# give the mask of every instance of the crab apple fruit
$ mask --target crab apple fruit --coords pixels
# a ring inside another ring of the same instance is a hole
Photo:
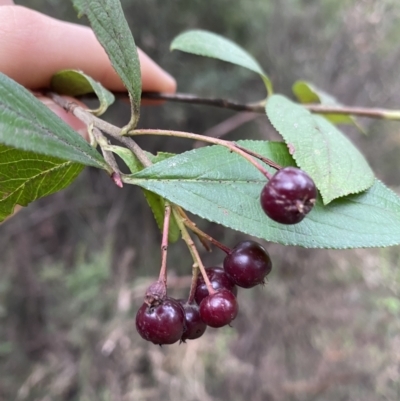
[[[276,172],[262,189],[260,198],[261,206],[265,213],[273,220],[282,224],[296,224],[303,220],[306,215],[310,212],[316,202],[317,194],[317,190],[313,181],[309,175],[301,169],[294,167],[285,167]]]
[[[200,305],[200,316],[204,323],[211,327],[218,328],[231,323],[236,317],[239,309],[237,300],[234,294],[227,289],[223,288],[210,295],[203,299]]]
[[[162,302],[153,306],[144,303],[138,311],[136,317],[136,328],[139,334],[146,340],[160,345],[167,344],[172,344],[180,340],[185,330],[185,313],[181,304],[176,300],[172,298],[166,297]]]
[[[214,290],[225,288],[232,292],[236,297],[237,293],[237,288],[233,282],[230,278],[226,273],[223,268],[219,267],[209,267],[205,269],[208,277]],[[209,295],[207,287],[203,277],[199,276],[198,278],[196,290],[195,295],[195,301],[199,306],[203,299]]]
[[[272,268],[272,263],[268,253],[258,242],[247,240],[249,241],[243,241],[237,244],[225,258],[223,263],[224,269],[227,274],[236,285],[245,288],[250,288],[263,283],[265,278],[270,272]]]
[[[188,303],[182,300],[179,300],[184,310],[185,316],[185,326],[186,328],[183,334],[182,333],[181,341],[184,342],[189,339],[190,340],[196,339],[202,336],[206,330],[207,326],[201,319],[200,315],[199,306],[195,303]]]

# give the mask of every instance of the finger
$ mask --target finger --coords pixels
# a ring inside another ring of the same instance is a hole
[[[7,5],[14,5],[14,1],[12,0],[0,0],[0,6]]]
[[[87,128],[85,124],[71,113],[68,112],[58,105],[51,99],[43,96],[37,96],[38,100],[39,100],[51,110],[59,117],[81,135],[84,139],[88,141],[89,139]],[[68,100],[78,104],[85,108],[87,107],[75,99],[68,97],[64,97]]]
[[[86,27],[57,20],[21,6],[0,7],[0,71],[4,73],[21,84],[31,89],[48,87],[52,75],[62,69],[79,69],[100,82],[106,87],[115,91],[124,91],[125,87],[111,65],[107,55],[97,40],[92,30]],[[143,91],[151,91],[174,92],[176,88],[175,80],[139,49],[143,87]]]

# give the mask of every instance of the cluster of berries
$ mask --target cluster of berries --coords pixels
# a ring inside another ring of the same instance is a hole
[[[159,281],[150,286],[146,294],[145,301],[136,316],[136,329],[143,338],[156,344],[171,344],[179,341],[184,342],[189,339],[195,339],[201,337],[208,326],[218,328],[230,324],[236,317],[238,312],[237,287],[250,288],[264,283],[265,277],[270,273],[272,266],[271,260],[266,250],[259,243],[252,241],[242,241],[226,254],[222,268],[216,267],[210,267],[205,270],[208,280],[203,277],[198,277],[193,300],[187,302],[167,297],[165,284]],[[317,197],[317,190],[313,181],[304,171],[294,167],[286,167],[278,170],[269,180],[262,190],[260,197],[261,206],[265,213],[273,220],[282,224],[296,224],[303,220],[313,207]]]
[[[231,323],[236,317],[239,309],[237,299],[237,286],[248,288],[264,283],[265,277],[270,273],[272,266],[271,260],[266,250],[259,243],[252,241],[243,241],[233,248],[229,254],[224,258],[223,268],[215,267],[206,268],[206,272],[213,289],[213,293],[209,293],[205,281],[202,277],[198,278],[193,302],[189,303],[161,295],[161,297],[154,294],[154,286],[152,296],[148,296],[136,315],[136,329],[143,338],[156,344],[170,344],[180,341],[184,342],[189,339],[195,339],[201,337],[208,326],[218,328]]]

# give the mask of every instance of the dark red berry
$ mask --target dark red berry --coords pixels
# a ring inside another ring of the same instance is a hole
[[[206,330],[207,326],[201,319],[198,305],[194,303],[189,304],[185,301],[179,300],[184,310],[185,316],[185,324],[186,328],[181,338],[184,343],[187,339],[191,340],[196,339],[202,336]]]
[[[217,267],[210,267],[205,269],[208,277],[211,283],[214,290],[218,290],[223,288],[227,289],[232,292],[236,297],[237,293],[237,288],[234,283],[231,279],[225,272],[223,268]],[[195,295],[195,301],[199,306],[203,299],[209,295],[209,293],[205,282],[202,276],[199,274]]]
[[[218,328],[226,325],[232,322],[238,314],[238,303],[234,294],[230,291],[226,289],[222,289],[204,298],[200,305],[200,315],[202,320],[210,327]]]
[[[268,253],[259,243],[250,240],[241,242],[235,246],[229,254],[225,258],[223,263],[225,272],[232,280],[237,285],[244,288],[250,288],[263,283],[265,278],[270,272],[272,268],[272,263]]]
[[[294,167],[285,167],[275,173],[262,190],[260,199],[263,210],[272,220],[284,224],[295,224],[300,222],[311,210],[315,203],[317,196],[317,190],[313,181],[309,175],[302,170]]]
[[[167,344],[172,344],[180,340],[184,331],[185,314],[182,306],[177,300],[167,297],[159,304],[155,306],[150,306],[144,303],[138,311],[136,317],[136,328],[139,334],[146,340],[160,345]]]

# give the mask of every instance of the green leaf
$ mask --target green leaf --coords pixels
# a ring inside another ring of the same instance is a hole
[[[97,38],[107,53],[114,68],[127,89],[131,98],[132,116],[131,124],[135,126],[139,118],[141,95],[141,74],[139,58],[133,37],[126,20],[119,0],[72,0],[75,8],[78,12],[78,16],[86,15]]]
[[[68,186],[78,175],[84,167],[82,164],[78,164],[52,157],[40,155],[32,152],[23,151],[0,144],[0,222],[4,220],[7,216],[11,215],[16,205],[26,206],[31,202],[42,197],[52,194]]]
[[[374,182],[374,174],[363,156],[347,137],[342,134],[334,125],[321,116],[312,114],[303,107],[280,95],[274,95],[267,100],[266,112],[272,124],[281,135],[290,148],[294,158],[299,167],[306,171],[313,179],[322,196],[325,205],[339,197],[363,191],[372,186]]]
[[[52,90],[60,94],[72,96],[79,96],[91,93],[95,93],[99,100],[100,104],[98,109],[88,110],[97,116],[102,115],[110,105],[114,103],[115,99],[114,95],[102,86],[103,85],[81,71],[75,70],[62,70],[55,74],[52,78],[50,83]]]
[[[259,74],[263,80],[269,94],[273,93],[272,83],[267,75],[259,64],[249,53],[232,41],[214,33],[202,30],[192,30],[178,35],[173,41],[170,46],[171,50],[178,50],[193,54],[214,58],[234,64],[248,69]]]
[[[306,104],[310,103],[319,104],[330,106],[342,106],[341,102],[338,102],[336,98],[322,90],[318,88],[314,85],[306,81],[299,80],[294,83],[292,87],[292,91],[299,101],[301,103]],[[349,115],[345,114],[320,114],[330,121],[335,124],[349,124],[356,125],[362,132],[362,129],[355,118]]]
[[[108,170],[108,166],[100,154],[93,148],[77,133],[45,106],[28,91],[20,85],[0,72],[0,143],[19,149],[35,152],[86,165]]]
[[[148,152],[145,153],[153,164],[158,163],[162,161],[177,155],[175,153],[165,152],[157,152],[156,156]]]
[[[102,147],[104,150],[112,152],[116,154],[122,159],[129,169],[131,173],[134,173],[139,171],[143,169],[143,167],[139,160],[137,158],[129,149],[122,147],[114,145],[103,145]]]
[[[259,200],[260,193],[266,181],[262,174],[244,159],[223,147],[213,146],[193,150],[168,159],[143,170],[124,180],[154,192],[189,211],[206,219],[266,240],[287,245],[297,245],[309,248],[347,248],[388,246],[400,243],[400,198],[378,181],[368,190],[363,193],[340,198],[325,207],[319,197],[314,208],[301,223],[294,225],[283,225],[270,220],[262,211]],[[281,165],[295,165],[284,144],[258,141],[240,141],[241,145],[272,159]]]

